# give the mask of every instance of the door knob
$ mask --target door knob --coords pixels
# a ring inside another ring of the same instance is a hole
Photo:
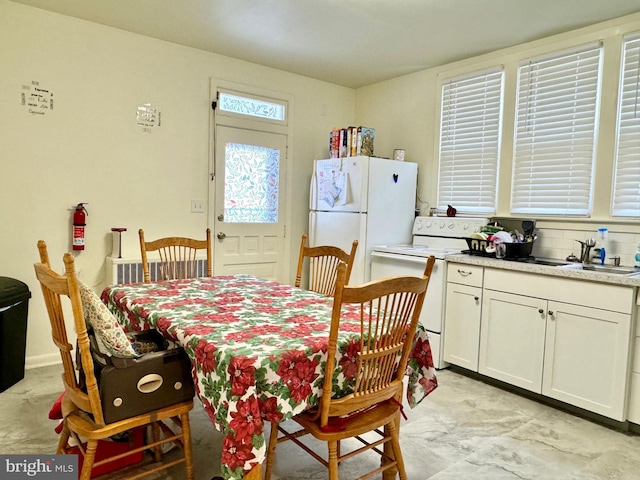
[[[220,240],[224,240],[222,239],[226,238],[226,234],[223,232],[219,232],[218,234],[217,232],[217,238]]]
[[[224,216],[225,215],[222,214],[218,215],[217,219],[219,220],[217,221],[224,221]]]

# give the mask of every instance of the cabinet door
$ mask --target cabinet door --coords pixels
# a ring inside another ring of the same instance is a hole
[[[624,420],[624,404],[626,393],[631,320],[630,315],[557,302],[549,302],[549,309],[544,366],[543,394],[562,401],[620,421]]]
[[[447,283],[445,314],[444,361],[478,372],[478,356],[480,325],[481,301],[481,288],[451,283]]]
[[[485,290],[482,307],[479,364],[479,372],[488,376],[537,393],[541,393],[545,333],[546,311],[547,302],[545,300],[489,290]]]

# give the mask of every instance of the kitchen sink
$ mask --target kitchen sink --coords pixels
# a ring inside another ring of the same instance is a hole
[[[594,264],[582,265],[583,270],[592,271],[603,273],[621,275],[626,275],[639,273],[639,270],[633,267],[627,267],[607,265]]]
[[[612,275],[631,276],[640,275],[640,269],[632,267],[595,264],[584,264],[557,259],[547,258],[534,258],[526,262],[538,265],[553,266],[557,267],[603,273]]]
[[[538,265],[553,266],[562,266],[569,265],[572,263],[563,260],[547,258],[543,258],[537,257],[538,258],[528,260],[527,263],[530,263]]]

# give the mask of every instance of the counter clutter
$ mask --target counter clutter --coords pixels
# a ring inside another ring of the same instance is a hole
[[[504,228],[497,222],[482,227],[479,232],[475,232],[465,239],[469,248],[468,254],[496,258],[517,259],[530,257],[536,236],[533,232],[535,227],[535,221],[531,220],[524,220],[522,223],[522,232],[516,229],[510,232],[504,230]]]

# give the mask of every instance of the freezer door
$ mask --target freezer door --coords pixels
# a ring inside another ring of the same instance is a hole
[[[341,212],[367,212],[368,173],[369,157],[358,157],[351,157],[321,160],[316,160],[312,180],[310,196],[310,204],[311,210]]]
[[[417,167],[415,163],[372,158],[369,169],[369,191],[367,243],[372,247],[376,245],[392,245],[412,242],[412,229],[415,213],[417,178]]]
[[[344,212],[319,212],[311,211],[309,221],[309,246],[328,245],[334,245],[349,253],[354,239],[359,241],[353,268],[349,284],[360,284],[365,282],[365,272],[366,248],[365,235],[367,223],[367,214]]]

